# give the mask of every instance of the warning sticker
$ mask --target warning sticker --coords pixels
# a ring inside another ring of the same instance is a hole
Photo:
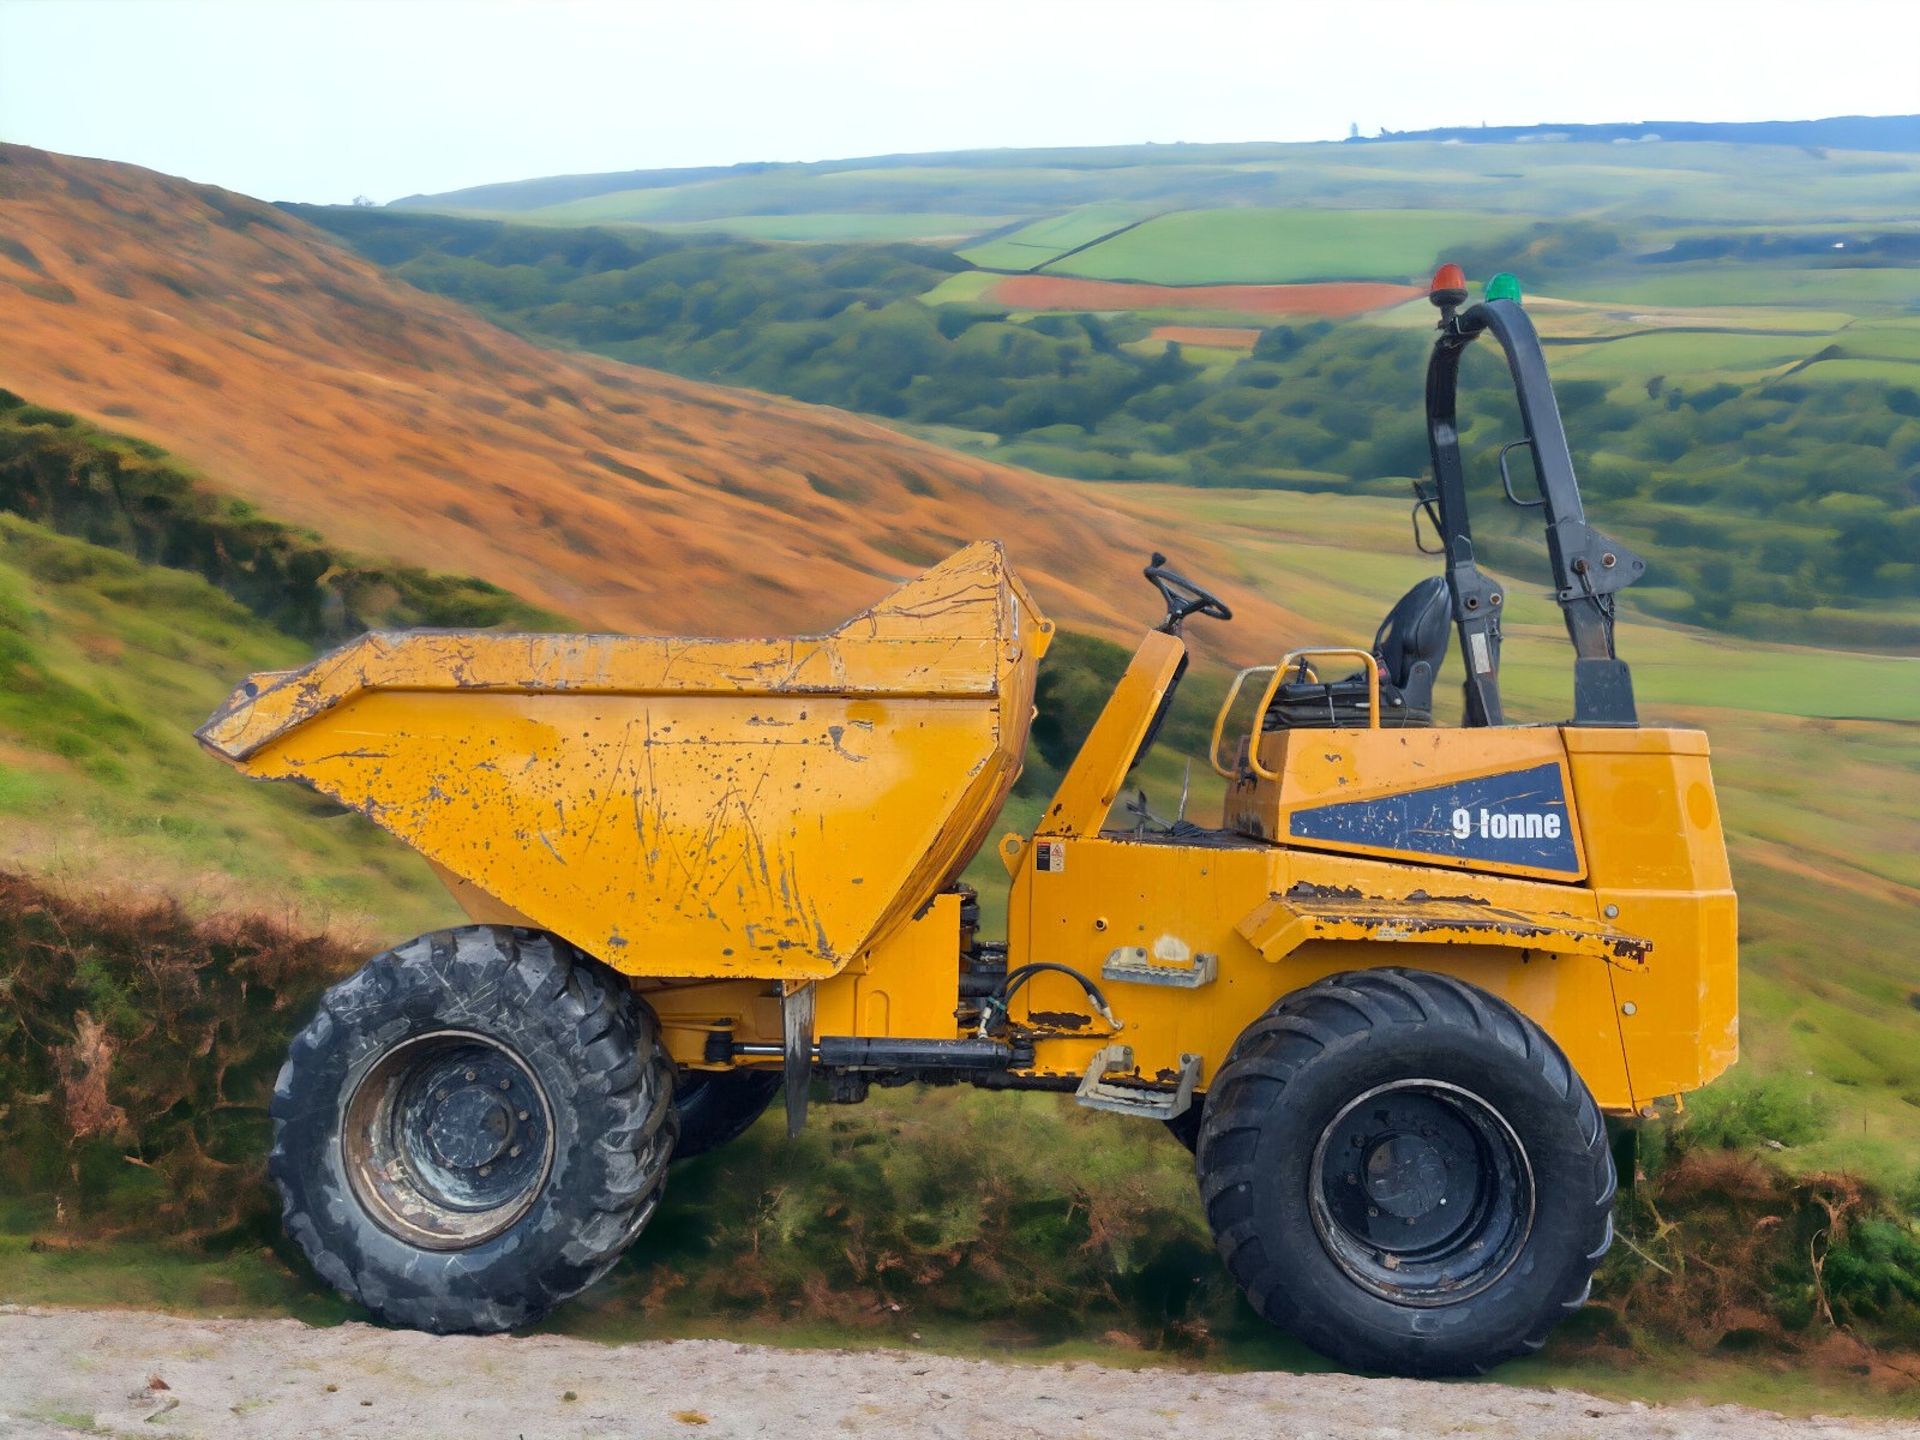
[[[1062,842],[1052,841],[1037,841],[1035,847],[1035,867],[1038,872],[1063,873],[1065,868],[1065,847]]]
[[[1488,639],[1484,633],[1476,630],[1468,635],[1472,655],[1474,671],[1479,674],[1491,673],[1492,669]]]

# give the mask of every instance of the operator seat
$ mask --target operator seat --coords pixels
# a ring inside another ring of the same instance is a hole
[[[1434,680],[1448,650],[1451,613],[1449,590],[1444,576],[1431,576],[1415,584],[1390,610],[1378,630],[1371,648],[1380,672],[1381,727],[1431,727]],[[1288,728],[1364,728],[1368,723],[1368,684],[1364,670],[1328,683],[1310,679],[1303,660],[1295,678],[1282,683],[1263,719],[1264,731]]]

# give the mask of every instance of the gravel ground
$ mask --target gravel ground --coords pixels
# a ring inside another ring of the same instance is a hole
[[[317,1330],[289,1320],[193,1320],[131,1312],[53,1311],[0,1307],[0,1436],[55,1440],[86,1434],[264,1440],[401,1435],[410,1440],[549,1440],[847,1436],[923,1440],[1075,1440],[1140,1434],[1162,1440],[1256,1436],[1306,1440],[1423,1440],[1451,1436],[1492,1440],[1875,1440],[1920,1434],[1914,1424],[1832,1419],[1803,1420],[1732,1407],[1650,1407],[1558,1391],[1315,1375],[1120,1371],[1089,1364],[1032,1366],[893,1352],[791,1351],[717,1341],[668,1341],[614,1347],[558,1337],[439,1338],[354,1324]]]

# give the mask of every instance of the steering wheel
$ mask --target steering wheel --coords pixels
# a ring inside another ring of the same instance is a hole
[[[1184,619],[1195,614],[1223,621],[1232,620],[1232,610],[1215,595],[1176,572],[1166,568],[1166,555],[1155,551],[1143,574],[1159,591],[1167,607],[1166,619],[1156,628],[1165,633],[1178,635]]]

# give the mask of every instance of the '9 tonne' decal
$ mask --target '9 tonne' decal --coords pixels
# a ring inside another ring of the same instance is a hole
[[[1561,766],[1552,763],[1389,795],[1299,809],[1290,815],[1289,834],[1297,839],[1554,871],[1576,876],[1582,869],[1568,814]]]

